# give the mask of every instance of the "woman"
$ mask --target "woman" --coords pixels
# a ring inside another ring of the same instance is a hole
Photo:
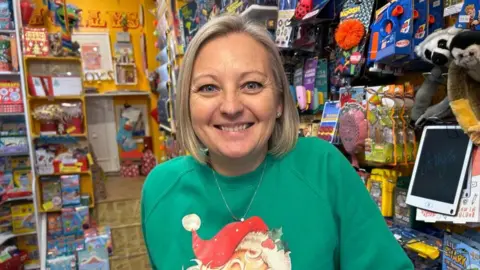
[[[299,118],[292,98],[279,54],[270,36],[263,28],[247,22],[237,16],[222,16],[207,23],[190,42],[180,72],[176,104],[177,109],[178,143],[192,155],[177,158],[158,165],[150,174],[144,186],[142,201],[142,223],[145,240],[153,269],[171,270],[178,269],[323,269],[351,269],[360,270],[413,269],[411,263],[386,226],[384,221],[357,174],[342,154],[329,144],[317,138],[297,138]]]

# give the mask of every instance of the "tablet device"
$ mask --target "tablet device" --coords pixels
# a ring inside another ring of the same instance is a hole
[[[450,215],[456,215],[459,200],[462,192],[466,174],[469,168],[472,151],[472,143],[469,138],[459,126],[429,126],[424,129],[419,148],[407,196],[406,204],[430,211]]]

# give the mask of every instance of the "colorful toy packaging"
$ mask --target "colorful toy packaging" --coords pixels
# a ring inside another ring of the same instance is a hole
[[[335,141],[337,132],[338,120],[340,112],[340,103],[337,101],[332,101],[325,104],[324,110],[322,115],[322,119],[319,128],[318,133],[318,137],[327,141],[331,143]]]
[[[79,205],[80,203],[80,176],[78,175],[62,175],[61,178],[62,198],[63,206],[72,206]]]
[[[367,33],[370,26],[370,22],[373,10],[375,5],[374,1],[369,0],[363,1],[347,0],[344,5],[340,15],[340,22],[335,32],[335,40],[337,44],[335,70],[335,74],[342,76],[350,76],[355,77],[359,76],[362,67],[365,62],[364,53],[365,48],[368,37]]]
[[[21,250],[26,251],[28,255],[28,258],[25,263],[27,265],[37,265],[40,263],[39,252],[37,241],[37,236],[35,235],[29,235],[27,236],[23,236],[18,238],[17,243],[17,247]]]
[[[391,64],[410,56],[412,53],[412,41],[414,25],[413,20],[413,0],[396,0],[388,3],[380,9],[376,11],[375,21],[372,27],[371,42],[369,56],[371,62],[376,62],[386,64]]]
[[[21,234],[26,233],[35,232],[36,228],[36,221],[35,216],[34,207],[33,203],[28,203],[26,204],[20,204],[12,206],[11,209],[12,225],[13,233],[17,234]]]
[[[88,207],[84,206],[73,208],[62,208],[62,214],[61,218],[62,218],[63,235],[65,236],[72,235],[76,236],[81,235],[84,229],[88,229],[90,225],[90,219]]]
[[[382,164],[395,164],[395,144],[396,140],[395,133],[395,124],[393,121],[393,110],[395,103],[393,99],[384,97],[384,90],[389,88],[389,86],[380,86],[376,87],[367,87],[367,109],[368,131],[368,136],[365,142],[365,157],[367,162]]]
[[[399,173],[393,170],[379,169],[373,169],[369,179],[367,183],[367,188],[369,191],[372,198],[377,204],[381,212],[384,217],[393,217],[393,195],[394,190],[399,174]]]
[[[47,230],[48,236],[55,238],[63,235],[62,221],[62,217],[61,214],[57,213],[51,213],[48,215],[47,222]]]
[[[461,10],[459,14],[458,21],[456,24],[456,28],[475,30],[480,30],[480,1],[476,0],[464,0],[464,3]]]
[[[62,188],[61,183],[59,177],[50,177],[46,176],[40,178],[41,185],[42,189],[42,205],[43,209],[47,211],[52,210],[57,210],[61,209],[62,205]]]
[[[106,248],[97,248],[93,249],[86,249],[78,252],[79,270],[109,270],[109,262],[108,253]]]
[[[444,246],[443,259],[442,270],[459,269],[479,269],[480,265],[480,243],[466,237],[456,234],[451,235],[445,235],[444,240]]]
[[[443,19],[444,11],[444,1],[438,0],[429,0],[428,21],[428,34],[432,33],[444,27],[444,17]]]
[[[318,103],[319,107],[318,108],[319,110],[323,110],[325,103],[328,99],[328,68],[327,59],[319,59],[318,62],[316,72],[315,82],[315,86],[316,92],[318,96]]]
[[[98,248],[106,248],[108,252],[108,255],[113,255],[113,249],[111,232],[110,227],[106,226],[103,227],[93,228],[84,231],[85,243],[87,251],[88,250],[90,250]]]

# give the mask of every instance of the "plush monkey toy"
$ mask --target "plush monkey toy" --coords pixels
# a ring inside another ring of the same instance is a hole
[[[452,39],[450,46],[450,51],[454,59],[449,67],[447,88],[450,101],[450,105],[461,127],[470,137],[474,144],[480,145],[480,32],[474,31],[466,31],[458,34]]]
[[[442,119],[450,117],[453,117],[449,104],[448,98],[446,98],[438,104],[431,106],[432,99],[437,91],[439,86],[446,83],[442,76],[443,70],[448,67],[452,59],[449,47],[451,41],[455,35],[463,30],[453,27],[436,31],[432,33],[421,43],[415,47],[415,53],[425,61],[434,65],[434,67],[421,86],[416,93],[414,106],[411,113],[411,118],[417,126],[421,126],[423,122],[430,118]]]

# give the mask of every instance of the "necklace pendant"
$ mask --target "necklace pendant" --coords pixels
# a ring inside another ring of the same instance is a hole
[[[240,221],[243,222],[244,220],[244,218],[241,218]]]

